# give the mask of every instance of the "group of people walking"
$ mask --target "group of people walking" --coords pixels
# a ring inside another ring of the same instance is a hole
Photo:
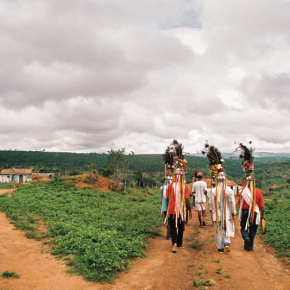
[[[236,207],[239,206],[239,217],[241,234],[244,241],[244,249],[252,252],[258,225],[261,219],[265,219],[263,197],[261,191],[255,187],[254,166],[253,162],[252,149],[248,149],[245,145],[241,144],[238,148],[243,152],[239,157],[244,159],[243,168],[246,173],[244,185],[236,204],[233,190],[227,185],[225,171],[222,165],[224,162],[218,149],[212,145],[206,144],[205,148],[202,152],[207,155],[211,168],[211,181],[212,185],[209,189],[206,182],[202,180],[203,176],[202,172],[197,172],[195,181],[192,186],[191,192],[195,199],[195,210],[197,213],[200,229],[206,225],[205,219],[206,205],[207,201],[210,214],[211,222],[214,227],[217,250],[219,253],[230,252],[231,237],[232,239],[235,233],[234,218],[237,214]],[[174,140],[170,147],[169,145],[164,155],[166,178],[163,187],[161,188],[162,202],[162,214],[167,228],[166,239],[171,239],[172,245],[172,252],[176,253],[178,248],[182,248],[183,242],[183,234],[187,218],[192,219],[192,214],[190,200],[190,192],[184,178],[185,175],[186,161],[182,152],[183,146]]]

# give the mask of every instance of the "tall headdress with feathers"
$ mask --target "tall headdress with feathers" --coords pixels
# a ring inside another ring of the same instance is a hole
[[[175,174],[180,174],[184,175],[186,173],[186,169],[185,171],[187,161],[185,159],[185,155],[188,154],[183,152],[184,146],[176,140],[174,139],[170,146],[167,146],[165,153],[162,156],[164,160],[165,164],[165,167],[168,172],[168,173]]]
[[[172,196],[175,191],[175,197],[176,227],[179,216],[184,222],[185,218],[186,208],[184,197],[184,192],[185,188],[184,181],[184,177],[186,173],[186,164],[187,162],[184,157],[186,153],[183,152],[184,146],[176,140],[172,140],[174,141],[167,147],[165,152],[162,156],[164,160],[165,164],[165,170],[166,174],[174,175],[172,183],[171,191],[169,196],[168,203],[169,204],[168,208],[169,210],[170,205],[173,200]],[[166,220],[168,217],[168,211],[167,214]]]
[[[206,155],[209,161],[210,167],[212,172],[211,174],[212,178],[216,178],[218,177],[218,173],[223,172],[224,172],[224,168],[221,166],[224,164],[224,160],[221,155],[221,153],[218,149],[218,148],[213,145],[209,145],[207,141],[204,148],[201,152]]]
[[[246,174],[246,180],[250,180],[254,172],[254,167],[253,158],[254,160],[253,153],[254,149],[253,148],[249,148],[241,143],[238,146],[235,151],[239,151],[241,152],[239,156],[239,158],[243,160],[242,167]],[[251,142],[250,143],[251,145]]]
[[[213,145],[209,145],[207,141],[204,148],[202,151],[203,154],[206,154],[207,158],[208,158],[211,169],[211,179],[216,181],[215,197],[216,219],[217,223],[216,230],[217,233],[219,229],[219,225],[218,221],[221,221],[222,230],[226,231],[225,227],[226,217],[226,205],[227,201],[226,194],[226,178],[224,174],[224,168],[221,166],[224,164],[224,160],[221,155],[221,153],[218,148]],[[218,215],[219,211],[221,216]]]
[[[250,211],[246,225],[246,230],[249,225],[250,225],[249,221],[254,222],[254,217],[256,202],[256,182],[254,174],[254,167],[253,158],[254,160],[253,153],[254,149],[253,148],[249,148],[245,145],[241,143],[238,146],[235,151],[239,151],[241,152],[239,156],[239,158],[243,160],[242,167],[246,174],[245,179],[244,185],[242,190],[241,193],[243,192],[245,188],[250,188],[251,197],[252,199],[252,203],[249,207],[249,213]],[[239,217],[241,220],[241,215],[242,205],[244,201],[242,196],[240,202],[240,208]],[[253,143],[250,140],[249,144]]]

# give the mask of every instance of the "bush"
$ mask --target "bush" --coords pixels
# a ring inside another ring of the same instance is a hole
[[[0,189],[12,189],[13,188],[12,183],[0,183]]]
[[[72,170],[71,172],[70,170],[69,176],[79,175],[82,173],[80,171],[76,170]]]
[[[1,275],[1,277],[6,278],[10,279],[8,278],[14,278],[19,279],[20,276],[18,275],[14,272],[12,272],[4,271]]]
[[[14,217],[18,219],[14,226],[29,231],[25,235],[30,238],[40,238],[34,233],[38,224],[34,223],[35,229],[24,220],[29,216],[37,216],[39,220],[48,225],[50,240],[53,246],[51,253],[60,257],[71,257],[74,262],[69,264],[73,267],[71,270],[83,276],[85,280],[92,281],[113,282],[119,271],[127,270],[132,258],[145,256],[144,251],[148,246],[148,238],[159,234],[162,221],[159,214],[160,204],[160,192],[151,190],[143,193],[137,190],[130,189],[130,196],[123,191],[115,193],[98,191],[91,189],[82,189],[75,187],[65,189],[65,183],[57,179],[53,181],[44,183],[36,183],[17,191],[9,198],[5,195],[0,195],[0,207],[10,218]]]

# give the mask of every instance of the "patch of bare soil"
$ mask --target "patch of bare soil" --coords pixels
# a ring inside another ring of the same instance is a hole
[[[0,195],[3,194],[9,193],[8,194],[8,196],[11,196],[11,193],[16,189],[0,189]]]
[[[0,278],[0,289],[19,290],[37,289],[72,290],[98,290],[102,289],[107,290],[124,289],[128,290],[143,289],[198,289],[193,286],[193,281],[209,280],[214,284],[210,286],[204,286],[204,289],[290,289],[290,279],[289,271],[290,267],[284,264],[274,256],[273,252],[257,236],[253,252],[246,252],[243,248],[243,244],[236,218],[236,237],[232,239],[231,252],[222,254],[216,252],[216,248],[213,228],[209,224],[201,229],[198,228],[197,214],[193,211],[193,218],[186,226],[186,230],[184,234],[184,248],[178,250],[174,255],[171,251],[171,241],[165,240],[165,227],[163,227],[163,235],[150,240],[150,247],[147,253],[147,257],[142,259],[135,259],[128,273],[120,273],[120,277],[115,280],[115,284],[105,284],[86,282],[79,276],[69,276],[66,272],[66,267],[63,262],[47,253],[42,253],[42,243],[25,237],[22,230],[13,230],[13,226],[7,219],[4,214],[0,212],[0,274],[4,271],[13,271],[20,275],[20,279],[10,279]],[[200,250],[188,247],[193,241],[185,240],[193,236],[203,244]]]
[[[76,186],[81,188],[85,187],[89,187],[103,191],[105,191],[110,192],[115,186],[115,182],[105,177],[98,175],[93,175],[91,179],[89,174],[83,174],[81,175],[76,175],[69,178],[67,179],[70,180],[75,180],[75,184]]]

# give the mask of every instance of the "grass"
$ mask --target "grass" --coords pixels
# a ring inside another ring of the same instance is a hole
[[[127,271],[132,260],[136,257],[146,257],[144,252],[148,247],[148,239],[153,236],[160,235],[160,228],[162,221],[159,214],[160,206],[160,190],[145,189],[147,190],[130,189],[122,192],[102,192],[88,188],[82,189],[75,187],[74,183],[66,184],[63,179],[54,180],[45,183],[39,182],[21,187],[9,198],[5,195],[0,195],[0,210],[6,213],[7,217],[13,220],[16,228],[26,231],[25,235],[29,238],[42,239],[50,248],[50,253],[60,258],[71,257],[72,261],[66,262],[71,268],[71,272],[81,274],[87,281],[113,282],[120,271]],[[41,233],[38,228],[40,224],[44,224],[48,229],[48,233]]]
[[[190,236],[192,237],[185,238],[184,241],[193,241],[195,238],[195,236]]]
[[[206,279],[202,280],[200,280],[198,281],[194,280],[193,282],[193,286],[195,287],[206,286],[212,286],[212,284],[210,280]]]
[[[200,241],[198,240],[194,241],[193,243],[189,244],[188,243],[188,247],[190,247],[196,249],[201,249],[201,248],[203,244],[198,242]]]
[[[266,235],[261,235],[258,228],[258,233],[263,240],[267,243],[274,247],[277,251],[278,256],[283,257],[290,257],[290,243],[289,245],[290,233],[289,221],[290,219],[290,198],[282,198],[281,201],[276,204],[273,200],[268,201],[264,201],[265,205],[266,227]]]
[[[4,271],[1,275],[1,277],[6,278],[10,279],[8,278],[14,278],[18,279],[21,277],[14,272],[12,272]]]
[[[12,189],[13,187],[12,183],[0,183],[0,189]]]

